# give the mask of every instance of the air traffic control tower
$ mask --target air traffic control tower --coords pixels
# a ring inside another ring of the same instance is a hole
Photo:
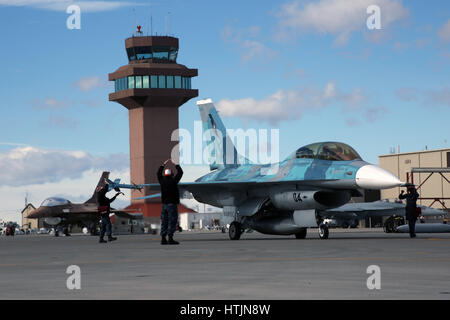
[[[191,89],[191,78],[198,75],[198,69],[190,69],[183,65],[177,63],[179,44],[178,38],[166,36],[134,36],[125,40],[125,45],[129,63],[109,75],[109,80],[115,82],[115,92],[109,95],[109,100],[117,102],[129,110],[130,162],[130,174],[131,182],[136,184],[151,183],[158,183],[156,173],[163,161],[171,157],[172,149],[177,145],[178,141],[171,141],[172,133],[179,127],[178,108],[190,99],[198,96],[198,89]],[[140,209],[145,217],[159,217],[161,210],[160,198],[141,200],[133,200],[129,208]],[[132,190],[131,197],[133,199],[151,194],[148,190]],[[178,149],[175,155],[179,156]]]

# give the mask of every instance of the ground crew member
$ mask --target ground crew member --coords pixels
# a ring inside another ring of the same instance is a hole
[[[399,196],[399,199],[406,199],[406,218],[408,221],[410,237],[412,238],[416,237],[415,230],[415,225],[417,217],[416,212],[417,205],[416,204],[419,195],[417,191],[414,186],[415,185],[409,185],[407,188],[407,192],[408,193],[404,194],[404,190],[402,190]]]
[[[113,241],[118,239],[112,236],[112,227],[109,215],[110,215],[110,203],[114,201],[118,195],[123,194],[122,192],[117,192],[115,196],[110,199],[105,196],[108,191],[109,186],[105,179],[105,184],[103,187],[99,187],[97,191],[97,196],[98,210],[101,216],[100,232],[100,236],[99,243],[107,243],[104,239],[105,232],[108,237],[108,241]]]
[[[183,174],[182,168],[178,165],[175,165],[177,172],[175,176],[170,168],[163,169],[169,161],[173,164],[175,164],[172,159],[168,159],[159,168],[157,174],[158,180],[161,186],[161,199],[162,203],[161,222],[161,245],[170,244],[180,244],[172,238],[175,231],[178,220],[178,210],[177,206],[180,202],[179,200],[180,196],[179,195],[178,184]],[[168,235],[169,240],[167,242],[166,236]]]

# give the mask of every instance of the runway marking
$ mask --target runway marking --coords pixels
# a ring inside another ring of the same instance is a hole
[[[429,238],[426,240],[437,241],[450,241],[450,239],[444,238]]]

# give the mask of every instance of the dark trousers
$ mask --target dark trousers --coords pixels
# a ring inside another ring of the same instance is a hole
[[[406,211],[406,219],[408,220],[409,232],[410,236],[416,235],[415,234],[415,225],[417,218],[415,214],[415,208],[407,208]]]
[[[111,237],[112,233],[112,227],[111,222],[109,216],[107,217],[103,217],[102,215],[100,225],[100,239],[103,239],[105,234],[105,231],[108,237]]]
[[[178,220],[178,211],[177,204],[173,203],[167,204],[162,203],[161,222],[161,236],[166,236],[167,234],[170,238],[174,234]]]

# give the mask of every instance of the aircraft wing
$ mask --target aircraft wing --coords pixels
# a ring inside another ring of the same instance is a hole
[[[391,202],[380,200],[380,201],[356,203],[348,203],[342,206],[332,209],[321,211],[321,216],[332,218],[350,216],[356,217],[359,219],[361,219],[372,216],[390,216],[394,215],[403,216],[405,215],[405,204],[401,203]],[[441,210],[418,205],[422,210],[422,216],[433,216],[442,215],[445,213]]]
[[[261,188],[277,185],[292,185],[293,189],[299,186],[305,186],[316,187],[333,188],[333,184],[340,180],[336,179],[332,180],[328,179],[329,180],[309,180],[287,181],[264,181],[260,182],[254,181],[232,181],[234,182],[224,181],[198,182],[179,183],[178,185],[182,199],[184,196],[185,192],[195,193],[208,192],[206,193],[219,192],[225,190],[245,190],[256,187]],[[117,185],[116,187],[135,189],[141,189],[145,187],[150,191],[160,191],[160,186],[158,182],[153,184],[127,185]],[[147,196],[134,199],[136,200],[159,197],[161,193],[157,193]]]
[[[111,210],[111,213],[113,213],[117,216],[123,218],[135,220],[144,218],[142,213],[132,213],[126,212],[122,210]]]

